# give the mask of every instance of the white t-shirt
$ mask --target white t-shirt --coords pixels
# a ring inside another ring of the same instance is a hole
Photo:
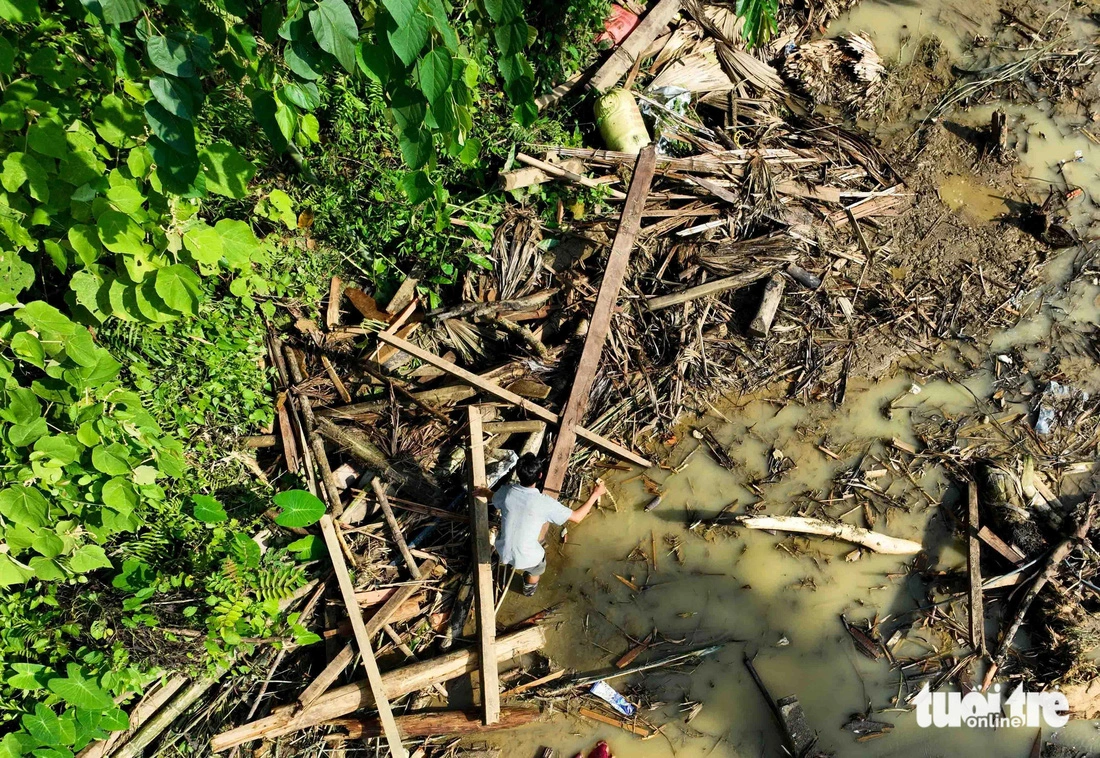
[[[519,570],[535,568],[544,560],[545,550],[538,540],[543,527],[547,522],[559,525],[566,523],[572,514],[572,510],[534,488],[510,483],[497,491],[493,498],[493,504],[502,513],[502,524],[495,546],[502,562]]]

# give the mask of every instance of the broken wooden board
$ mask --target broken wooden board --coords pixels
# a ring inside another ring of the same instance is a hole
[[[567,468],[577,435],[577,429],[587,408],[605,342],[610,329],[611,319],[627,269],[656,166],[655,147],[651,145],[643,149],[639,155],[606,266],[569,397],[560,419],[559,431],[543,484],[543,492],[552,497],[557,497],[564,483]]]
[[[980,541],[978,535],[979,525],[979,501],[977,484],[972,480],[968,485],[967,536],[968,549],[967,560],[969,583],[969,632],[972,649],[980,655],[985,656],[984,611],[982,589],[982,579],[980,561]]]
[[[469,495],[475,569],[474,587],[480,657],[479,666],[482,700],[483,721],[486,726],[496,723],[500,718],[500,695],[498,670],[494,651],[496,633],[494,587],[491,562],[492,550],[489,535],[488,501],[483,494],[488,485],[486,476],[481,413],[479,406],[473,405],[468,407],[469,437]]]
[[[652,41],[660,35],[681,9],[681,0],[660,0],[657,5],[650,9],[634,29],[600,67],[588,82],[587,87],[601,94],[614,87],[631,68],[635,62],[646,50]]]
[[[393,716],[383,680],[374,655],[369,636],[356,600],[354,587],[343,558],[335,526],[330,515],[321,516],[320,526],[353,630],[366,673],[368,682],[379,716],[390,752],[396,758],[407,758],[408,754],[402,744],[401,735]]]

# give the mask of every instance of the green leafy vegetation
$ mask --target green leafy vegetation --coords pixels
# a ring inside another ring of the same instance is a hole
[[[319,640],[279,608],[308,584],[308,564],[326,557],[322,540],[277,529],[310,527],[325,510],[318,499],[299,489],[276,493],[250,475],[234,449],[240,436],[269,430],[274,414],[264,335],[291,310],[309,315],[332,273],[348,271],[384,292],[413,270],[433,300],[471,265],[489,266],[485,253],[502,206],[486,191],[517,141],[574,142],[578,132],[537,118],[531,44],[539,38],[517,0],[492,0],[453,6],[440,0],[398,0],[350,5],[343,0],[310,0],[260,5],[231,0],[103,0],[97,2],[0,1],[0,665],[0,756],[66,757],[129,723],[124,709],[167,670],[221,668],[257,644],[306,645]],[[578,12],[594,29],[576,30],[576,40],[593,40],[605,7],[595,3]],[[589,52],[584,41],[565,57],[574,66]],[[463,218],[470,233],[457,234],[446,219]]]

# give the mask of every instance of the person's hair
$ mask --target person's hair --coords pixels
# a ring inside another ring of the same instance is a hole
[[[521,485],[529,487],[538,483],[541,478],[543,471],[543,462],[538,456],[533,453],[525,453],[519,460],[515,469],[517,478]]]

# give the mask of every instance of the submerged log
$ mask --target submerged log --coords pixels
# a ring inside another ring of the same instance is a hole
[[[922,544],[912,541],[893,537],[840,522],[829,522],[820,519],[788,516],[745,516],[737,519],[737,523],[747,528],[761,530],[780,531],[819,535],[842,540],[857,544],[879,553],[902,555],[919,553],[922,549]]]

